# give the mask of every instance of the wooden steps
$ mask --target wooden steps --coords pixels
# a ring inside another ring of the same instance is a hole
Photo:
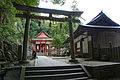
[[[79,65],[70,65],[66,66],[56,66],[42,67],[29,67],[23,68],[24,73],[21,73],[25,75],[20,77],[25,77],[20,79],[29,80],[88,80],[89,78],[88,73],[86,73],[86,72],[83,68],[83,66]]]

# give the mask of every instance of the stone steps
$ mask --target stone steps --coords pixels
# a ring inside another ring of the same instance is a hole
[[[74,73],[60,74],[55,74],[43,75],[39,75],[29,76],[25,76],[25,80],[49,80],[47,79],[52,80],[66,79],[74,78],[78,77],[76,78],[80,77],[84,77],[85,75],[85,73],[84,72],[80,72],[78,73]]]
[[[81,72],[82,70],[82,68],[75,68],[71,69],[64,69],[50,70],[33,70],[24,72],[27,74],[25,74],[26,76],[31,75],[43,75],[56,74],[63,74],[70,73]]]
[[[88,80],[88,77],[79,77],[81,78],[77,78],[65,79],[63,80]]]
[[[25,70],[24,80],[88,80],[89,78],[89,77],[83,68],[83,66],[79,65],[69,65],[65,66],[55,66],[41,67],[26,67]]]
[[[37,67],[26,67],[26,71],[31,70],[49,70],[62,69],[67,69],[76,68],[80,68],[80,65],[68,65],[64,66],[49,66]]]

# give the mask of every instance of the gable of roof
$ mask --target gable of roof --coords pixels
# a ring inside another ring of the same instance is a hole
[[[113,21],[105,14],[101,11],[99,14],[88,23],[86,24],[88,25],[92,25],[105,26],[119,26],[119,24],[118,24]]]
[[[43,30],[34,38],[50,38],[48,34]]]

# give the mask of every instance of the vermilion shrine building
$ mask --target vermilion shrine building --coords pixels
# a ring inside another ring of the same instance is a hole
[[[54,48],[55,47],[50,44],[53,40],[54,39],[50,37],[45,31],[41,31],[41,33],[39,33],[34,39],[33,37],[31,41],[28,42],[32,43],[33,49],[35,49],[35,51],[42,53],[48,53],[48,51],[52,52]]]

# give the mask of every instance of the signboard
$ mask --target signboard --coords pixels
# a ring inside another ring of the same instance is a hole
[[[36,44],[40,44],[40,42],[36,42]]]

